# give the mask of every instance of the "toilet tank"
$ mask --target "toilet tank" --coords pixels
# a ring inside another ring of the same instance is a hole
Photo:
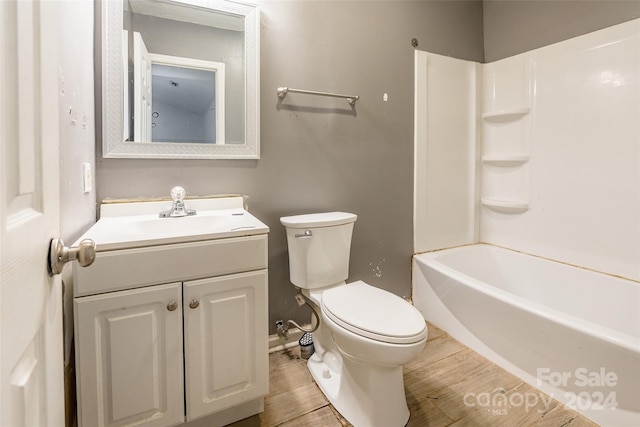
[[[290,280],[294,285],[304,289],[311,289],[333,285],[344,281],[348,278],[351,240],[354,223],[357,218],[356,214],[341,212],[329,212],[283,217],[280,222],[286,227],[289,257]]]

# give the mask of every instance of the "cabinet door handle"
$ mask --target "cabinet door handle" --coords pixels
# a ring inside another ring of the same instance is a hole
[[[178,305],[179,304],[175,301],[171,301],[167,306],[167,309],[170,311],[175,311],[177,309]]]
[[[189,307],[192,309],[194,309],[198,307],[199,305],[199,301],[197,300],[191,300],[189,304]]]

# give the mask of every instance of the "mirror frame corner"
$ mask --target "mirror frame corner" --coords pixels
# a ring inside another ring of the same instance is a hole
[[[180,159],[260,159],[260,136],[259,128],[260,122],[259,89],[260,81],[259,74],[260,52],[260,12],[257,5],[224,0],[207,0],[211,7],[222,12],[244,17],[245,47],[245,144],[228,144],[158,143],[138,143],[123,140],[123,68],[122,45],[123,13],[122,1],[102,1],[100,22],[102,43],[101,57],[102,111],[102,158]]]

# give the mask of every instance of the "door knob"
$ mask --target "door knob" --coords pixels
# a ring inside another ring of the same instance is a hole
[[[60,274],[65,263],[73,260],[77,260],[79,265],[83,267],[91,265],[94,261],[96,256],[95,249],[96,246],[94,241],[90,239],[83,239],[77,247],[66,247],[62,239],[60,238],[53,238],[50,243],[47,268],[49,275]]]

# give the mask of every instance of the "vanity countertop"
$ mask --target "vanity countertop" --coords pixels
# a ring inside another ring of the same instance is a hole
[[[244,209],[242,197],[216,197],[204,199],[185,199],[186,206],[197,211],[197,215],[173,218],[159,218],[159,212],[171,208],[171,201],[161,201],[101,204],[101,217],[74,245],[85,239],[92,239],[96,244],[96,252],[208,240],[264,234],[269,232],[270,228]]]

